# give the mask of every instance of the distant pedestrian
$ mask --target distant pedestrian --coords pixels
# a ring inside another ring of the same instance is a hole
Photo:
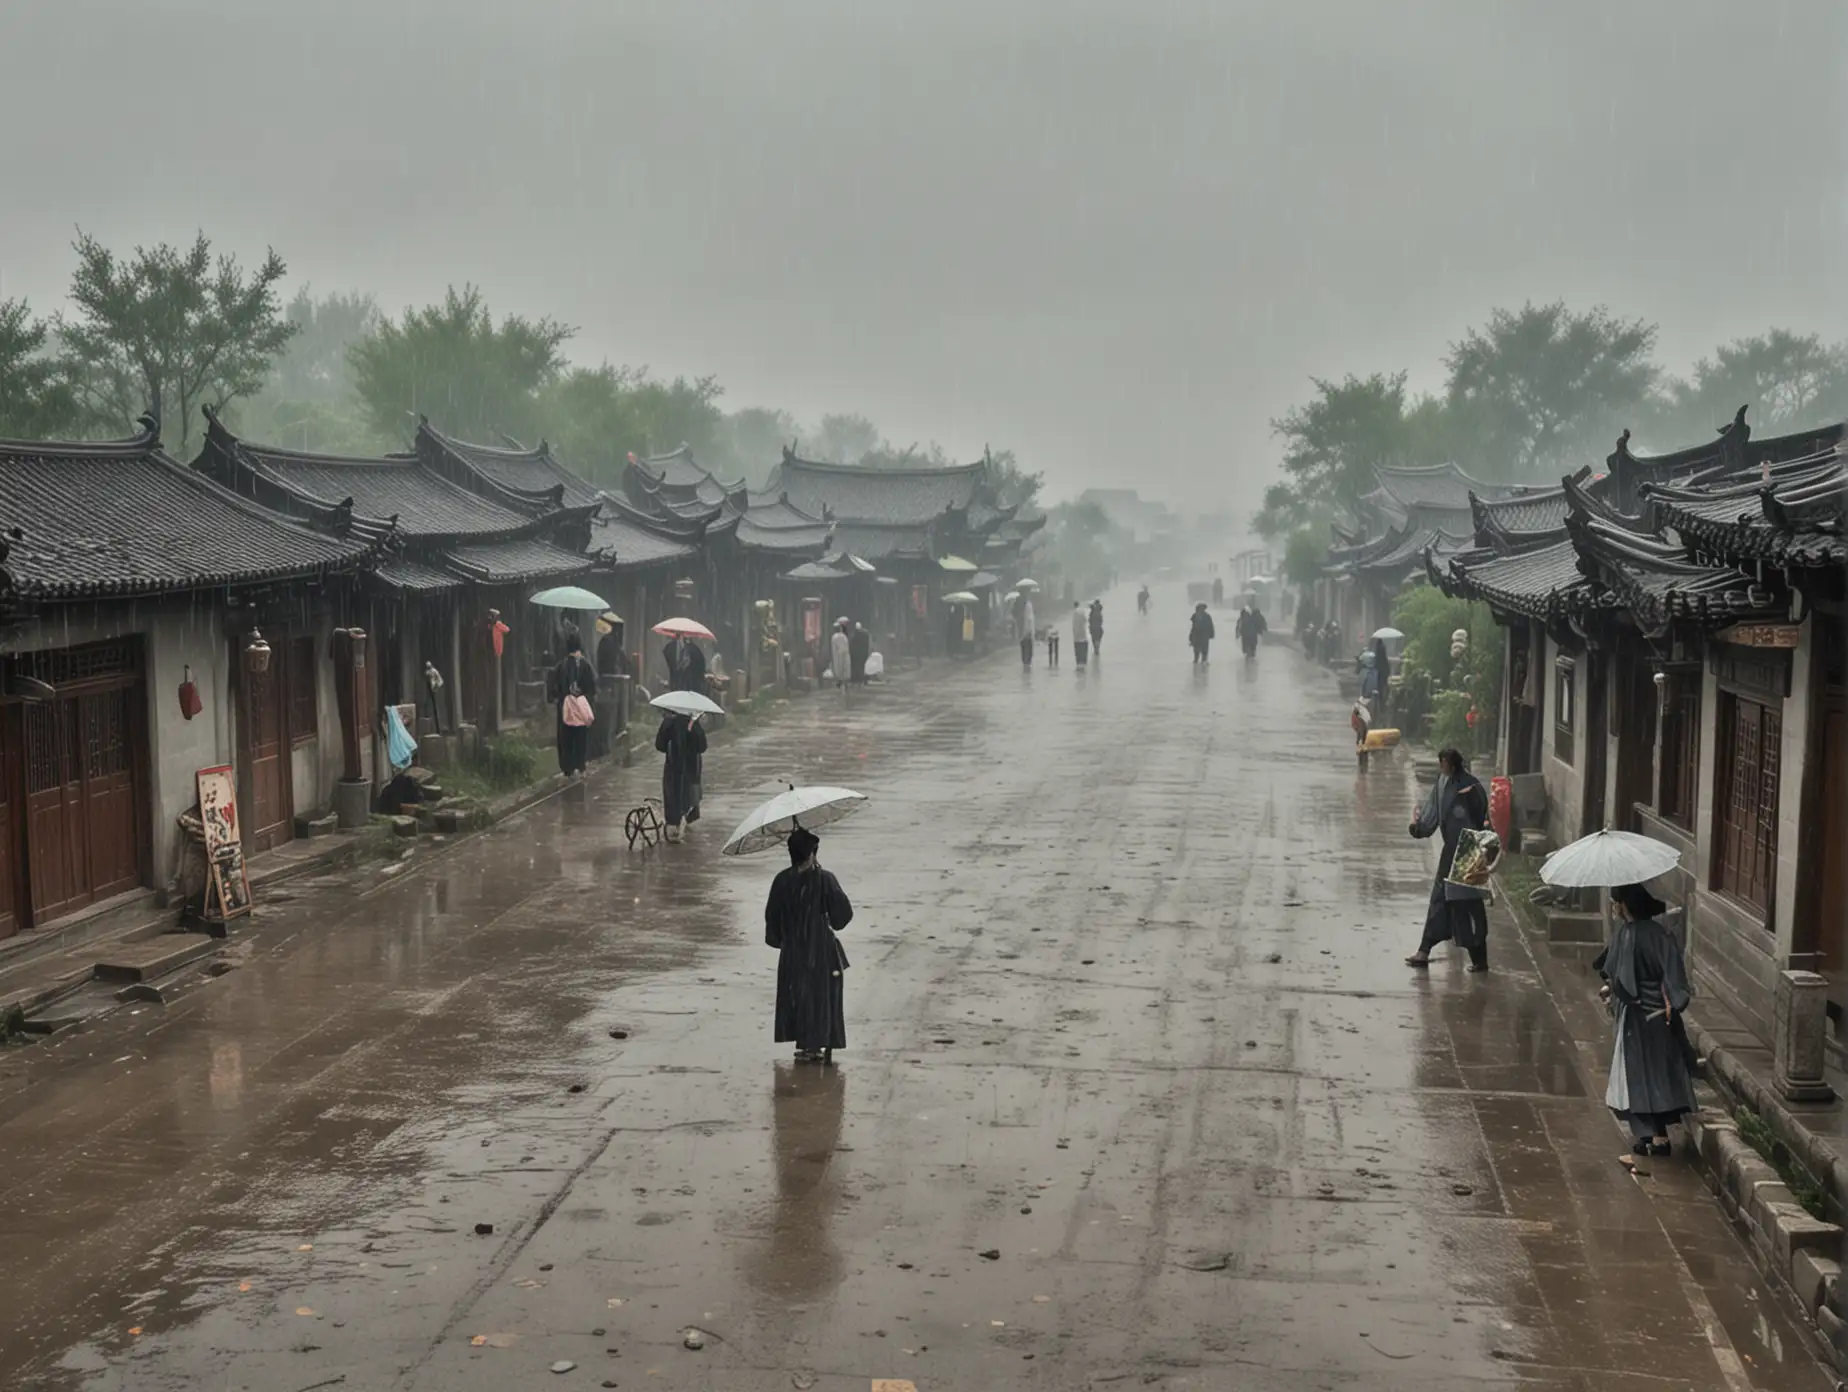
[[[1212,583],[1212,604],[1217,605],[1222,605],[1224,601],[1224,583],[1222,577],[1215,577]]]
[[[1267,627],[1262,615],[1253,604],[1247,604],[1240,611],[1235,623],[1235,633],[1247,658],[1254,657],[1261,637]]]
[[[1049,624],[1047,631],[1048,667],[1055,667],[1059,665],[1060,634],[1056,624]]]
[[[1674,1026],[1693,998],[1682,953],[1672,934],[1658,921],[1667,908],[1641,885],[1631,884],[1610,891],[1622,921],[1607,949],[1592,964],[1608,982],[1602,992],[1615,1012],[1616,1030],[1605,1103],[1630,1129],[1633,1155],[1669,1156],[1668,1128],[1694,1109],[1695,1101],[1685,1054]]]
[[[1101,642],[1104,630],[1104,611],[1101,599],[1094,599],[1090,608],[1088,623],[1093,652],[1101,657]]]
[[[1030,598],[1023,595],[1019,603],[1017,625],[1021,656],[1024,668],[1032,665],[1034,647],[1036,639],[1035,616]]]
[[[791,866],[778,874],[770,889],[765,909],[766,945],[779,952],[774,1027],[775,1042],[795,1044],[797,1062],[832,1063],[832,1050],[846,1047],[844,1020],[844,972],[850,964],[836,936],[853,918],[853,909],[836,876],[820,867],[816,857],[820,839],[800,826],[787,838]]]
[[[1410,835],[1421,839],[1440,834],[1443,845],[1428,904],[1424,933],[1417,952],[1405,960],[1409,966],[1428,967],[1431,950],[1442,942],[1453,940],[1468,952],[1470,972],[1485,972],[1488,968],[1486,945],[1487,917],[1483,891],[1447,883],[1462,830],[1482,830],[1487,824],[1488,800],[1483,786],[1469,770],[1464,756],[1456,748],[1447,748],[1438,755],[1438,774],[1427,802],[1410,826]]]
[[[669,841],[679,841],[686,827],[699,820],[702,794],[703,755],[708,746],[706,733],[698,717],[669,712],[658,727],[655,745],[665,756],[663,768],[663,813]]]
[[[1072,607],[1071,623],[1074,653],[1076,666],[1082,668],[1087,665],[1089,631],[1087,625],[1087,617],[1079,602],[1074,601]]]
[[[1193,650],[1195,665],[1205,665],[1208,661],[1210,644],[1215,635],[1215,626],[1206,602],[1198,602],[1190,621],[1189,643]]]
[[[1384,714],[1384,701],[1385,679],[1376,654],[1370,651],[1362,654],[1359,693],[1361,698],[1369,707],[1371,724],[1379,724]]]
[[[1383,721],[1387,717],[1390,698],[1391,659],[1388,654],[1384,639],[1375,637],[1371,650],[1374,666],[1378,674],[1378,703],[1375,708],[1376,719]]]
[[[1150,597],[1150,591],[1145,583],[1140,589],[1137,598],[1138,611],[1140,615],[1145,616],[1149,613]]]
[[[871,653],[871,636],[861,623],[855,622],[852,627],[849,644],[851,671],[851,680],[857,684],[864,684],[867,679],[866,665]]]
[[[837,621],[830,639],[830,668],[836,687],[845,687],[851,676],[851,640],[848,629],[849,620],[842,618]]]
[[[582,653],[582,643],[574,632],[566,640],[566,654],[551,672],[549,683],[555,703],[557,722],[557,753],[560,772],[568,776],[580,775],[586,769],[591,730],[595,717],[596,671]]]

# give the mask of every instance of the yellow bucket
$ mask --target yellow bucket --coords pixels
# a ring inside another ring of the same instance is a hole
[[[1372,751],[1394,748],[1401,742],[1401,732],[1395,729],[1370,730],[1366,737],[1364,746],[1367,750]]]

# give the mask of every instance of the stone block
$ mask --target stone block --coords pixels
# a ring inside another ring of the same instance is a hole
[[[1778,1176],[1773,1168],[1748,1147],[1742,1145],[1740,1149],[1729,1156],[1724,1177],[1728,1188],[1736,1196],[1749,1197],[1758,1183],[1777,1180]]]
[[[449,765],[451,753],[451,737],[444,735],[431,734],[420,737],[418,755],[420,763],[433,770],[444,768]]]
[[[444,833],[455,833],[463,829],[462,823],[463,813],[462,809],[451,807],[438,808],[434,815],[434,824],[437,831]]]
[[[409,815],[398,815],[391,818],[391,825],[394,834],[400,837],[412,838],[418,835],[419,827],[417,818]]]
[[[1753,1222],[1768,1234],[1776,1232],[1776,1210],[1795,1204],[1795,1197],[1781,1180],[1759,1181],[1754,1183],[1749,1193],[1740,1195],[1743,1208],[1749,1213]]]
[[[338,818],[334,812],[330,811],[324,814],[298,814],[295,818],[295,831],[298,838],[304,839],[332,834],[338,827]]]
[[[1786,1205],[1769,1205],[1776,1227],[1774,1241],[1776,1255],[1781,1269],[1788,1271],[1796,1252],[1811,1252],[1824,1256],[1841,1251],[1842,1229],[1836,1225],[1813,1218],[1800,1206],[1793,1203]]]
[[[1519,833],[1519,843],[1521,853],[1535,859],[1542,859],[1550,854],[1554,848],[1551,838],[1544,830],[1536,828],[1522,828]]]
[[[1604,921],[1602,915],[1559,911],[1551,911],[1546,914],[1548,941],[1556,943],[1601,944],[1605,941]]]
[[[1824,1305],[1830,1284],[1839,1277],[1840,1265],[1835,1259],[1810,1251],[1800,1251],[1793,1257],[1789,1270],[1790,1282],[1805,1310],[1813,1314]]]
[[[1815,972],[1786,969],[1778,974],[1774,991],[1773,1026],[1773,1073],[1778,1090],[1788,1102],[1828,1102],[1834,1094],[1824,1075],[1827,998],[1827,979]]]
[[[1511,776],[1512,807],[1515,825],[1523,829],[1543,827],[1548,806],[1548,798],[1544,776],[1540,773],[1526,773]]]

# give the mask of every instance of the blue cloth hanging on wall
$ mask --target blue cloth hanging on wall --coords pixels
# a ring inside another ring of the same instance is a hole
[[[393,768],[405,768],[410,767],[418,747],[417,742],[408,731],[396,706],[386,706],[388,725],[388,757]]]

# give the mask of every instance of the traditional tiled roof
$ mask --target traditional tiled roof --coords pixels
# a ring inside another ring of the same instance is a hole
[[[630,457],[632,465],[647,475],[656,486],[671,491],[698,492],[703,489],[709,495],[706,500],[715,503],[719,500],[715,494],[731,494],[744,489],[744,482],[722,483],[707,469],[698,463],[690,446],[684,443],[671,454],[642,458]]]
[[[891,525],[917,525],[931,522],[950,512],[966,512],[975,501],[987,480],[986,460],[960,466],[881,469],[822,463],[802,459],[786,448],[767,488],[811,515],[846,522]]]
[[[1381,467],[1375,469],[1379,488],[1403,509],[1424,506],[1468,513],[1471,495],[1487,498],[1501,497],[1512,491],[1508,486],[1475,479],[1452,462],[1439,465],[1418,467]]]
[[[351,572],[372,561],[390,539],[387,534],[325,534],[271,512],[175,462],[161,450],[154,421],[144,418],[140,435],[105,443],[0,441],[0,599],[51,600],[172,593]]]
[[[1679,542],[1585,513],[1575,513],[1567,522],[1583,575],[1612,593],[1645,633],[1659,633],[1675,618],[1717,624],[1776,613],[1776,595],[1735,568],[1697,562]]]
[[[1578,553],[1571,538],[1562,534],[1558,540],[1510,555],[1478,550],[1452,557],[1447,565],[1431,564],[1430,577],[1444,592],[1453,596],[1485,600],[1498,611],[1549,621],[1564,614],[1599,605],[1599,591],[1580,570]]]
[[[417,439],[418,452],[425,457],[448,455],[466,465],[497,486],[536,501],[550,499],[552,506],[584,507],[599,503],[599,490],[555,459],[546,441],[531,450],[512,445],[500,447],[461,441],[436,431],[426,420],[420,423]]]
[[[1716,438],[1704,444],[1660,455],[1634,455],[1629,448],[1630,431],[1624,430],[1607,462],[1615,506],[1632,513],[1649,487],[1685,485],[1741,476],[1752,470],[1817,456],[1841,444],[1845,426],[1840,423],[1782,436],[1754,438],[1746,418],[1749,407],[1741,406],[1732,421],[1716,430]]]
[[[1780,566],[1804,569],[1836,568],[1848,562],[1848,477],[1839,447],[1832,447],[1823,454],[1770,466],[1706,487],[1644,486],[1643,496],[1654,517],[1676,529],[1695,552],[1721,559],[1770,562]]]
[[[835,525],[833,543],[837,548],[876,563],[893,559],[927,559],[931,556],[932,532],[928,524],[891,526],[857,523],[843,523]]]
[[[446,562],[468,578],[486,584],[507,584],[580,575],[600,565],[597,557],[563,548],[541,538],[533,537],[457,544],[446,549]]]
[[[609,557],[612,568],[621,571],[687,561],[698,554],[697,540],[667,536],[625,515],[618,514],[606,517],[593,532],[593,540]]]
[[[442,476],[414,454],[369,458],[338,457],[285,450],[238,439],[211,417],[204,446],[193,467],[240,494],[317,524],[344,514],[365,528],[392,525],[407,539],[485,539],[513,535],[525,529],[543,510],[537,506],[522,511],[512,500],[496,502]]]
[[[1431,552],[1441,558],[1461,553],[1473,546],[1473,539],[1467,535],[1452,533],[1433,528],[1408,528],[1398,534],[1394,544],[1377,553],[1368,555],[1354,563],[1354,570],[1387,579],[1395,577],[1402,579],[1419,569],[1426,554]]]
[[[430,594],[460,589],[465,582],[456,575],[406,556],[396,556],[378,566],[373,573],[376,579],[390,589]]]

